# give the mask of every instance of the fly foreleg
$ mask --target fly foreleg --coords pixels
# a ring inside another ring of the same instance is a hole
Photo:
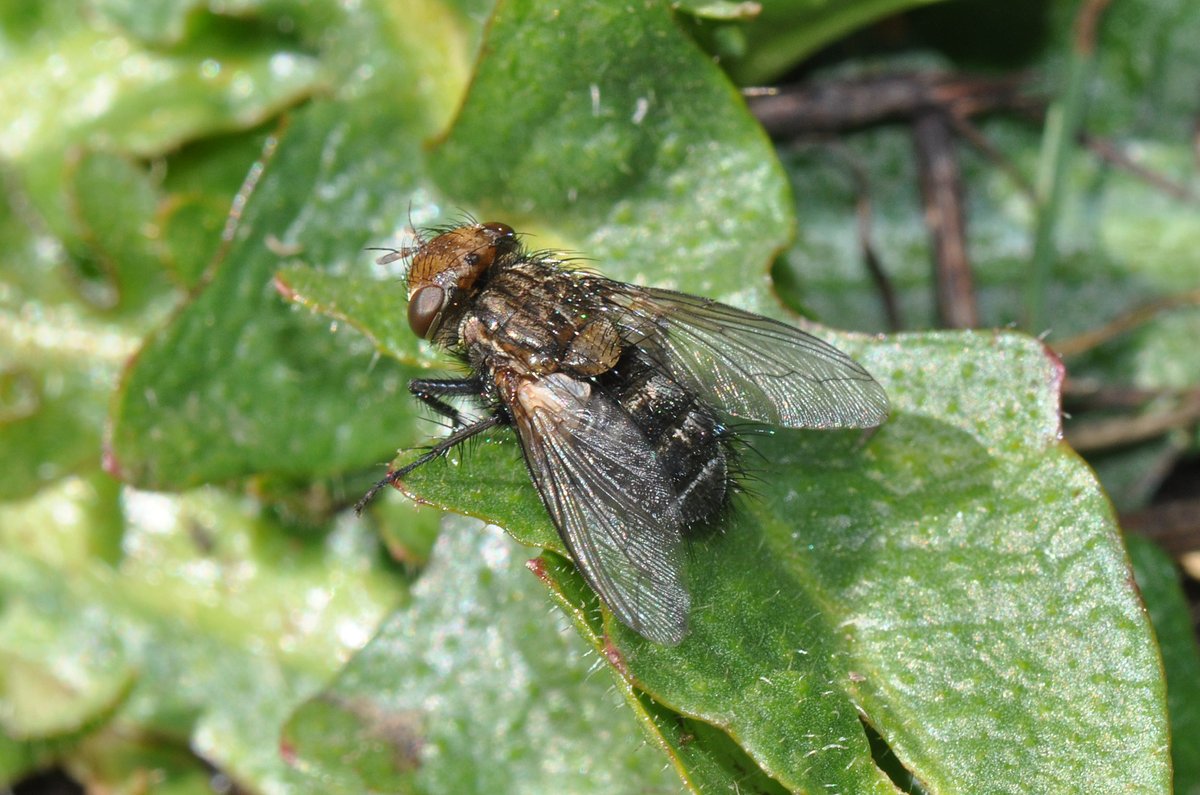
[[[380,490],[401,480],[414,470],[440,456],[455,446],[476,435],[501,423],[503,419],[498,415],[491,415],[468,426],[462,427],[443,439],[415,460],[392,472],[372,486],[354,506],[355,515],[360,515],[367,504]]]
[[[459,410],[440,398],[463,396],[479,396],[482,392],[482,383],[477,379],[413,379],[409,384],[409,389],[412,394],[440,415],[448,418],[455,429],[467,426]]]

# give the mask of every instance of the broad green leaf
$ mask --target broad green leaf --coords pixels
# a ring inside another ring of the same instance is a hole
[[[76,14],[78,28],[34,41],[4,61],[0,84],[0,156],[19,168],[20,176],[35,206],[56,233],[71,234],[60,186],[64,158],[72,146],[82,145],[145,157],[158,156],[196,137],[251,127],[311,92],[316,87],[316,62],[307,55],[287,48],[248,29],[201,31],[187,45],[166,51],[150,49],[125,36],[91,27]]]
[[[754,269],[781,249],[790,231],[786,182],[766,139],[741,106],[732,87],[701,52],[681,35],[665,8],[651,5],[634,13],[624,6],[597,4],[560,7],[535,0],[515,0],[499,7],[472,87],[448,137],[433,153],[432,167],[442,189],[482,215],[497,216],[527,233],[531,247],[575,248],[583,259],[601,262],[608,276],[711,294],[737,295],[748,308],[771,312],[766,273]],[[548,224],[557,234],[548,241],[542,233]]]
[[[102,144],[145,156],[160,154],[197,135],[253,126],[314,88],[314,61],[301,53],[282,50],[280,42],[256,38],[254,29],[203,31],[183,49],[163,52],[141,48],[136,40],[86,27],[86,20],[77,19],[78,29],[60,38],[33,41],[27,50],[6,59],[0,90],[6,117],[0,149],[8,160],[25,161],[75,142]]]
[[[68,489],[0,510],[5,565],[0,573],[0,645],[6,658],[5,686],[42,700],[23,713],[13,711],[27,702],[6,693],[5,734],[57,744],[64,750],[83,739],[82,757],[101,752],[85,743],[106,743],[103,737],[87,739],[80,730],[111,726],[117,735],[143,731],[158,739],[145,741],[166,755],[189,745],[233,778],[261,791],[306,791],[306,780],[283,764],[275,740],[285,717],[367,639],[384,612],[401,598],[396,579],[381,563],[378,546],[360,523],[346,523],[325,534],[304,536],[263,516],[254,504],[211,490],[176,497],[124,490],[116,500],[122,520],[121,556],[110,565],[100,556],[78,554],[96,543],[96,522],[90,520],[92,491],[68,480]],[[18,544],[36,533],[42,545]],[[41,746],[26,742],[31,753]]]
[[[355,792],[481,792],[538,793],[554,790],[575,793],[671,792],[679,789],[678,778],[647,745],[632,714],[621,708],[608,675],[595,670],[600,660],[559,620],[553,620],[543,589],[526,569],[526,551],[497,529],[462,520],[450,520],[435,549],[433,562],[414,591],[411,605],[391,618],[327,689],[296,712],[289,722],[284,742],[301,770],[336,787]]]
[[[702,38],[715,38],[716,49],[727,69],[743,85],[765,84],[776,81],[790,69],[823,47],[844,36],[877,20],[936,1],[932,0],[849,0],[845,2],[829,3],[818,0],[779,0],[758,4],[736,3],[708,3],[699,0],[681,4],[699,18],[698,31]],[[735,26],[713,26],[709,20],[735,16],[724,6],[745,7],[750,5],[762,5],[755,13],[744,11],[740,17],[746,21]]]
[[[172,50],[147,49],[135,40],[88,24],[77,3],[49,2],[8,6],[0,17],[0,155],[5,173],[4,210],[0,212],[0,385],[0,453],[6,473],[0,495],[21,498],[43,485],[98,464],[101,429],[119,367],[134,352],[144,331],[163,317],[177,298],[164,275],[161,254],[179,244],[159,223],[159,213],[180,198],[161,189],[170,183],[171,166],[163,159],[153,166],[138,159],[161,155],[195,137],[251,125],[312,90],[315,78],[311,60],[270,42],[208,30]],[[224,216],[242,174],[215,199],[210,191],[201,200]],[[226,149],[222,157],[243,172],[251,164]],[[180,281],[194,281],[195,264],[189,263]]]

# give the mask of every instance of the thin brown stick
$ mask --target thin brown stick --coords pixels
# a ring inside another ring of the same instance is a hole
[[[863,192],[856,201],[856,214],[858,222],[859,241],[864,263],[880,296],[889,330],[895,332],[903,329],[903,323],[898,303],[893,285],[881,262],[871,237],[871,205],[869,195]]]
[[[1075,140],[1098,157],[1113,166],[1161,191],[1171,197],[1179,200],[1193,202],[1200,201],[1200,196],[1188,186],[1171,179],[1139,163],[1109,140],[1080,130]],[[1030,106],[1018,109],[1018,113],[1023,116],[1030,122],[1040,124],[1044,123],[1044,108]],[[1193,141],[1197,163],[1200,166],[1200,122],[1198,120]]]
[[[1149,497],[1155,493],[1176,467],[1189,448],[1188,438],[1190,434],[1183,432],[1171,432],[1165,438],[1159,449],[1142,469],[1127,489],[1127,493]]]
[[[1194,395],[1176,408],[1132,416],[1076,423],[1066,429],[1066,438],[1073,448],[1081,453],[1116,448],[1156,438],[1173,430],[1192,427],[1200,421],[1200,395]]]
[[[1042,103],[1026,94],[1027,77],[1021,74],[998,77],[984,77],[938,72],[915,72],[787,86],[764,91],[748,90],[745,94],[749,108],[773,137],[788,138],[814,134],[838,133],[897,120],[908,120],[933,109],[961,118],[993,112],[1035,108]]]
[[[896,332],[903,328],[903,322],[895,290],[890,278],[883,266],[873,242],[872,230],[872,205],[870,195],[870,181],[866,170],[854,155],[847,147],[835,140],[830,147],[846,162],[854,181],[856,196],[855,204],[859,242],[864,262],[879,294],[889,329]]]
[[[1120,409],[1139,408],[1154,400],[1169,398],[1178,399],[1190,394],[1190,390],[1164,389],[1148,389],[1120,384],[1110,384],[1094,379],[1075,378],[1068,376],[1062,388],[1063,397],[1073,405],[1093,409]]]
[[[913,133],[926,224],[929,230],[933,254],[937,309],[940,325],[950,328],[973,328],[980,325],[971,269],[966,248],[966,222],[963,210],[963,184],[951,128],[943,114],[931,111],[918,116],[914,124]]]
[[[956,131],[961,136],[995,166],[1006,173],[1020,192],[1031,202],[1036,201],[1036,192],[1033,184],[1017,167],[1015,163],[1002,152],[967,118],[953,115],[948,118]]]
[[[1081,56],[1090,57],[1096,49],[1097,33],[1103,13],[1110,4],[1112,0],[1085,0],[1076,18],[1075,35],[1075,49]]]
[[[1188,186],[1178,183],[1135,161],[1111,141],[1084,132],[1079,136],[1081,142],[1087,149],[1106,161],[1151,185],[1165,194],[1182,201],[1193,202],[1200,200],[1199,196]]]
[[[1200,289],[1197,289],[1151,301],[1124,313],[1096,329],[1055,342],[1050,343],[1050,347],[1060,356],[1072,356],[1088,351],[1124,333],[1148,322],[1167,311],[1182,307],[1200,305]]]
[[[1124,530],[1150,538],[1176,557],[1195,551],[1200,551],[1200,498],[1188,498],[1164,503],[1121,515],[1120,522]]]

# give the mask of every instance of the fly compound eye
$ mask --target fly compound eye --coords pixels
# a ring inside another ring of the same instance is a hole
[[[511,226],[501,222],[489,222],[482,224],[482,227],[495,235],[499,238],[515,238],[515,232]]]
[[[411,328],[420,338],[427,339],[430,328],[442,309],[444,299],[444,291],[436,285],[426,285],[417,289],[409,300],[407,312],[408,321]]]

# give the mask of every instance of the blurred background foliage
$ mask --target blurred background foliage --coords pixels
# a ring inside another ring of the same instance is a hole
[[[1200,661],[1195,640],[1200,392],[1200,235],[1196,178],[1200,7],[1182,0],[707,2],[570,5],[524,0],[158,0],[0,0],[0,636],[0,779],[24,793],[80,786],[95,792],[561,792],[1006,791],[1169,790],[1200,793]],[[718,297],[758,311],[886,337],[834,335],[887,384],[898,412],[861,454],[854,439],[775,436],[756,444],[772,468],[731,529],[695,552],[704,610],[681,650],[653,649],[605,621],[557,548],[510,441],[490,440],[409,484],[427,502],[495,522],[548,551],[527,571],[528,550],[495,529],[387,494],[362,521],[345,510],[399,448],[418,446],[437,429],[405,394],[408,377],[446,362],[406,332],[394,273],[380,273],[363,247],[402,244],[406,227],[450,220],[460,211],[509,221],[542,246],[576,250],[609,275]],[[936,328],[1023,329],[1062,353],[1065,372],[1030,337]],[[1056,438],[1060,388],[1069,414],[1065,434],[1103,484]],[[961,212],[962,255],[932,233]],[[803,104],[779,117],[770,103],[798,86]],[[1129,582],[1119,522],[1154,634]]]

